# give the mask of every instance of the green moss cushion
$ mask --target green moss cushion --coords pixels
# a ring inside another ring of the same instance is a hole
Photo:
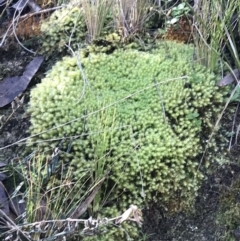
[[[202,175],[198,169],[204,142],[204,133],[210,133],[214,117],[218,112],[223,100],[221,92],[215,85],[216,77],[205,68],[197,64],[193,58],[193,47],[172,42],[161,42],[158,48],[149,53],[132,50],[118,50],[110,55],[101,54],[78,60],[67,56],[57,63],[36,88],[32,90],[29,110],[31,114],[31,134],[44,133],[32,139],[32,143],[43,140],[42,146],[47,147],[53,142],[49,140],[72,136],[72,150],[64,160],[66,169],[71,170],[73,179],[81,184],[90,175],[96,180],[100,173],[108,173],[109,177],[104,185],[105,190],[109,191],[114,188],[108,198],[116,201],[121,206],[126,208],[133,203],[139,205],[160,199],[169,200],[177,191],[183,196],[193,193],[198,189]],[[80,62],[83,68],[85,79],[81,70]]]
[[[87,29],[85,22],[84,18],[83,20],[82,8],[70,6],[65,8],[55,11],[48,20],[46,20],[41,24],[42,40],[42,52],[48,55],[56,50],[60,52],[70,43],[72,47],[77,49],[78,45],[85,40],[85,37]]]

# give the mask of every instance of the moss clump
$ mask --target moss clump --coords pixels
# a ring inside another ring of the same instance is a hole
[[[68,45],[70,40],[71,47],[77,49],[78,45],[85,40],[85,36],[87,30],[85,22],[83,18],[82,9],[78,7],[69,6],[69,7],[58,10],[53,13],[50,18],[41,25],[41,32],[43,33],[42,40],[43,44],[42,45],[42,52],[48,54],[48,55],[54,51],[62,52],[66,48],[66,44]]]
[[[94,40],[92,44],[89,45],[85,48],[81,50],[81,56],[84,57],[88,56],[90,54],[95,54],[104,53],[109,54],[113,52],[117,49],[123,47],[123,43],[119,34],[115,33],[111,33],[101,38],[100,36],[97,40]]]
[[[223,101],[221,90],[215,86],[216,77],[205,68],[192,61],[193,47],[171,42],[161,42],[158,47],[150,53],[141,52],[134,50],[117,50],[112,55],[98,54],[81,60],[87,80],[83,79],[75,58],[67,57],[57,63],[37,87],[32,91],[29,111],[31,115],[31,134],[44,133],[32,139],[33,143],[40,140],[43,148],[47,148],[51,142],[48,140],[74,136],[72,143],[72,151],[64,160],[66,169],[71,168],[73,179],[80,185],[86,181],[90,174],[95,178],[100,173],[109,172],[109,177],[103,187],[105,191],[109,191],[114,185],[114,190],[109,197],[123,210],[133,203],[137,205],[147,204],[152,201],[168,201],[177,191],[183,199],[194,195],[203,176],[199,169],[199,156],[202,152],[204,144],[204,133],[210,133],[214,117]]]

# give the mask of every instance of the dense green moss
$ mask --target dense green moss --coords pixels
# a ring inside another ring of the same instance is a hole
[[[72,152],[65,157],[66,169],[71,171],[73,180],[78,181],[80,186],[91,175],[96,180],[102,174],[109,172],[109,179],[105,182],[104,191],[108,191],[116,184],[108,199],[117,201],[118,207],[126,208],[133,203],[137,205],[147,204],[153,201],[168,201],[177,192],[182,197],[192,197],[195,193],[203,176],[198,168],[200,159],[204,144],[204,133],[209,133],[223,100],[221,92],[215,85],[216,77],[203,67],[193,61],[193,47],[171,42],[161,42],[158,47],[150,53],[141,52],[133,50],[117,50],[111,55],[100,54],[90,56],[81,60],[87,80],[83,78],[75,58],[67,57],[57,63],[37,87],[32,90],[29,112],[31,113],[31,134],[43,133],[32,139],[31,144],[40,139],[42,148],[46,148],[52,143],[46,140],[75,136],[72,142]]]
[[[78,7],[69,6],[65,8],[58,10],[53,13],[49,19],[42,23],[41,28],[42,34],[42,51],[46,54],[50,55],[54,50],[60,52],[70,43],[71,47],[77,49],[78,45],[85,40],[87,28],[85,22],[83,18],[82,9]]]

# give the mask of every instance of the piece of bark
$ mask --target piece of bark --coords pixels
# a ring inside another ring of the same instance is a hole
[[[0,161],[0,168],[3,167],[5,167],[7,164],[3,162]]]
[[[1,173],[0,171],[0,181],[1,181],[5,180],[8,176],[4,173]]]
[[[0,171],[0,181],[2,181],[6,179],[7,177],[7,175],[5,173],[1,172],[1,168]],[[7,166],[6,165],[5,163],[1,162],[0,163],[0,168],[3,167]]]
[[[233,74],[231,73],[229,73],[220,80],[217,84],[217,86],[224,86],[232,84],[235,81],[235,77],[236,77],[238,80],[240,76],[240,71],[237,69],[235,69],[233,70],[234,75]],[[235,76],[234,78],[234,76],[235,74]]]
[[[22,11],[27,5],[30,8],[31,12],[37,12],[41,10],[41,7],[38,5],[32,0],[19,0],[19,1],[12,5],[11,7],[18,11]]]
[[[9,216],[9,211],[10,213],[9,206],[8,196],[6,192],[5,187],[1,181],[0,182],[0,208],[4,213],[5,214],[7,215],[5,216]]]
[[[17,76],[9,78],[5,78],[4,80],[0,82],[0,107],[4,107],[6,105],[10,103],[19,95],[26,89],[29,83],[41,65],[44,59],[43,57],[35,57],[26,67],[24,72],[22,76]]]
[[[21,11],[26,7],[28,0],[20,0],[18,1],[14,4],[11,6],[13,8],[17,10],[17,11]]]
[[[27,4],[28,7],[30,8],[31,12],[39,12],[41,9],[41,7],[32,0],[29,0]]]
[[[9,200],[9,207],[10,209],[17,217],[23,214],[26,210],[26,203],[24,202],[20,202],[21,199],[22,201],[22,197],[18,196],[12,197],[10,195]]]

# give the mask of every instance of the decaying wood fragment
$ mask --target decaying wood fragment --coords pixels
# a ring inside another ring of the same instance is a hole
[[[232,84],[233,82],[239,79],[240,75],[240,71],[238,69],[234,69],[233,72],[234,73],[229,73],[220,80],[217,84],[217,86],[224,86]]]
[[[29,83],[41,65],[44,59],[43,57],[35,57],[26,67],[24,72],[22,76],[18,76],[7,78],[6,78],[0,82],[0,107],[3,107],[11,102],[26,89]]]

